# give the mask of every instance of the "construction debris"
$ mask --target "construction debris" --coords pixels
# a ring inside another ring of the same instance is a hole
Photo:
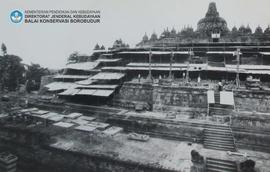
[[[140,134],[136,133],[133,132],[133,133],[128,134],[128,139],[133,140],[146,142],[147,141],[150,139],[149,135]]]

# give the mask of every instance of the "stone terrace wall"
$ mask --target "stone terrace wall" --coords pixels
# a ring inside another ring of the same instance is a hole
[[[236,109],[240,110],[241,111],[262,112],[266,112],[266,113],[270,112],[270,92],[262,91],[234,91],[234,96]]]
[[[182,112],[195,113],[195,114],[192,115],[195,116],[199,114],[196,114],[197,111],[201,116],[204,112],[204,116],[207,111],[207,96],[206,89],[184,88],[170,87],[166,87],[156,86],[155,88],[154,86],[153,99],[153,109],[157,111],[167,111]]]
[[[139,103],[144,105],[145,106],[152,106],[152,100],[153,86],[148,84],[129,83],[125,83],[120,90],[118,95],[116,95],[113,99],[112,103],[113,105],[130,109],[134,109],[137,103],[138,104]]]
[[[257,113],[253,113],[245,112],[247,113],[241,112],[237,112],[239,113],[234,113],[236,114],[232,116],[231,122],[231,126],[237,128],[241,128],[251,130],[266,130],[270,131],[270,115]]]
[[[195,88],[178,87],[160,86],[156,85],[152,86],[148,84],[129,83],[125,83],[120,90],[118,95],[113,98],[112,105],[131,109],[135,108],[136,104],[140,103],[145,106],[149,106],[155,111],[165,111],[182,112],[186,112],[190,113],[195,111],[201,113],[205,113],[207,110],[207,89]],[[262,91],[234,91],[234,97],[236,109],[240,111],[250,111],[259,112],[270,113],[270,92]]]
[[[114,97],[112,104],[115,106],[119,106],[121,107],[134,109],[136,103],[143,103],[147,105],[152,106],[153,111],[163,111],[184,112],[188,112],[188,113],[196,111],[197,112],[206,112],[207,108],[207,96],[206,89],[184,88],[176,87],[156,86],[152,86],[148,84],[125,83],[120,90],[118,95]]]
[[[240,147],[255,150],[266,152],[270,152],[269,143],[270,145],[270,115],[258,113],[244,112],[238,112],[233,115],[231,121],[231,125],[236,141],[237,146]]]
[[[203,131],[203,127],[195,124],[184,122],[177,122],[165,121],[157,119],[156,120],[154,119],[150,120],[146,118],[134,117],[131,116],[127,119],[126,117],[125,119],[121,118],[111,118],[106,121],[107,123],[124,128],[124,131],[148,134],[155,137],[167,138],[171,139],[182,140],[191,141],[191,142],[195,140],[198,142],[202,142]]]

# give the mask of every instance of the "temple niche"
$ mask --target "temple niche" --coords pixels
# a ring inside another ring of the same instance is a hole
[[[197,31],[202,34],[204,34],[208,36],[211,36],[212,33],[220,33],[221,35],[225,35],[229,30],[227,26],[227,22],[222,18],[220,17],[216,7],[216,4],[213,2],[212,1],[209,5],[208,10],[204,18],[203,18],[198,22],[197,27]]]

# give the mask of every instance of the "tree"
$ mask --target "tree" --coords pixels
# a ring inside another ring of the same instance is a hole
[[[18,90],[20,84],[25,84],[25,80],[28,81],[28,80],[32,82],[26,82],[28,83],[34,83],[34,88],[38,88],[40,83],[41,77],[42,76],[48,74],[49,74],[49,72],[46,68],[42,68],[39,64],[31,64],[26,71],[25,66],[27,65],[21,64],[22,60],[19,56],[7,54],[7,47],[3,43],[1,47],[4,56],[0,56],[0,88],[3,92],[5,90],[9,91],[13,91]]]
[[[22,59],[19,57],[15,55],[10,55],[6,54],[5,56],[0,56],[0,73],[1,89],[2,91],[6,90],[11,91],[15,91],[23,81],[24,80],[23,76],[25,69],[23,64],[21,63]]]
[[[4,57],[7,53],[7,48],[5,44],[3,43],[2,42],[1,49]]]
[[[26,89],[28,92],[36,90],[38,90],[40,85],[41,79],[41,77],[45,75],[49,75],[50,73],[48,69],[46,68],[41,67],[39,64],[35,64],[31,63],[31,64],[28,68],[26,72],[26,76],[25,77],[27,85],[26,84]]]

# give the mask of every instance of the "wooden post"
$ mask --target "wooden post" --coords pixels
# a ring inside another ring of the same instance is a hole
[[[189,56],[187,65],[187,69],[186,80],[187,84],[189,81],[189,70],[190,64],[191,56],[193,56],[193,51],[192,53],[191,47],[189,51]]]
[[[152,52],[150,48],[149,57],[149,75],[151,79],[152,77],[151,68],[151,64]]]
[[[170,61],[170,65],[169,78],[171,83],[172,81],[173,78],[172,77],[172,63],[173,57],[174,55],[172,50],[171,53]]]
[[[152,77],[151,68],[151,64],[152,52],[150,48],[149,55],[149,73],[147,78],[147,82],[152,82]]]
[[[236,84],[238,90],[240,86],[239,72],[239,68],[240,58],[240,49],[238,48],[236,52],[237,60],[237,67],[236,80]]]

